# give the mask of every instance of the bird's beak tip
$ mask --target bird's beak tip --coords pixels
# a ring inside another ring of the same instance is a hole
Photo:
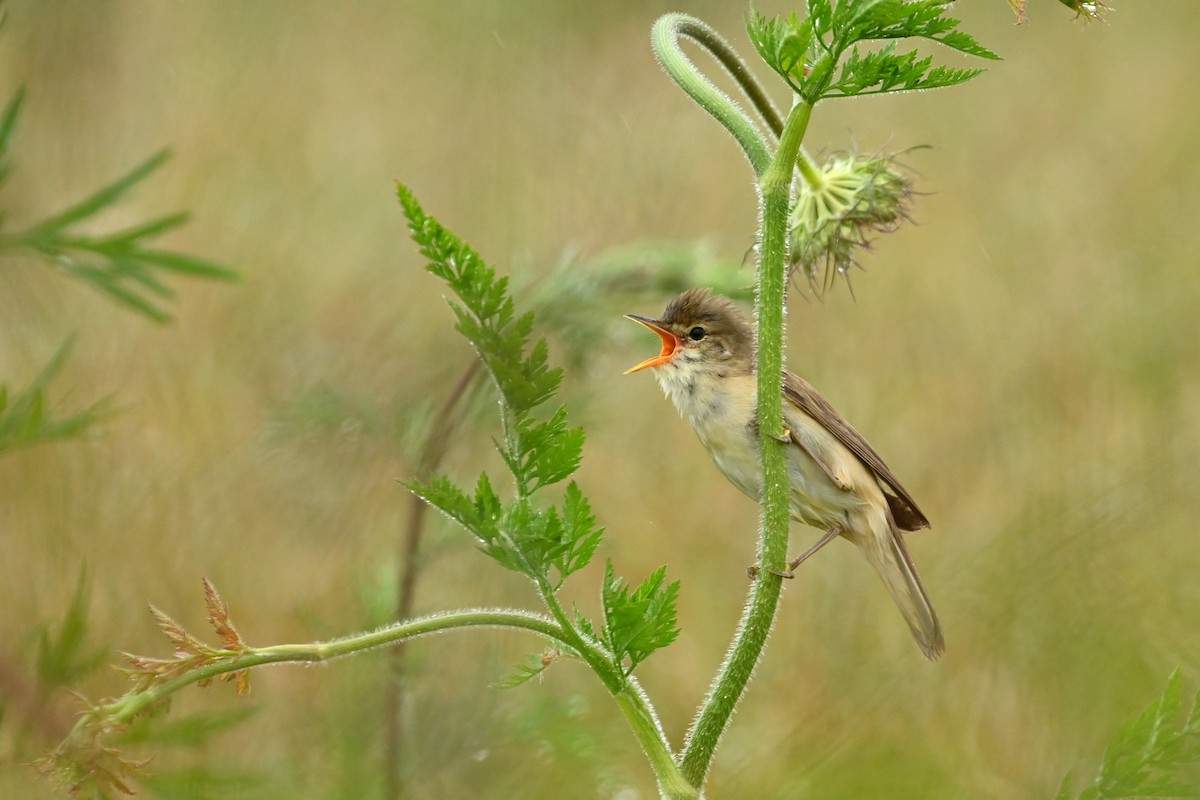
[[[661,326],[659,322],[634,314],[626,314],[625,317],[639,323],[658,334],[662,340],[662,350],[660,354],[644,361],[627,370],[622,374],[630,374],[651,367],[658,367],[670,362],[682,345],[682,341],[676,336]]]

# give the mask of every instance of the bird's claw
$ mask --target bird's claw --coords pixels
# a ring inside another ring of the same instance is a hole
[[[763,570],[757,565],[753,565],[747,568],[747,575],[750,580],[756,580]],[[790,571],[783,572],[768,568],[767,572],[783,579],[792,579],[796,576]]]

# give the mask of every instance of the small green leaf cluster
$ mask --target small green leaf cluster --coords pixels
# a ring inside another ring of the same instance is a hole
[[[78,278],[122,305],[157,322],[167,322],[172,318],[162,304],[176,297],[176,293],[165,281],[165,275],[173,274],[212,279],[232,280],[238,276],[235,270],[201,258],[147,246],[151,240],[184,224],[188,216],[182,213],[165,215],[120,231],[98,235],[85,234],[79,228],[113,205],[165,163],[169,155],[164,151],[155,155],[126,174],[64,210],[45,219],[26,230],[10,234],[0,231],[0,252],[30,250],[53,262],[68,274]],[[23,103],[24,91],[19,91],[9,103],[0,119],[0,185],[9,174],[11,166],[6,157],[10,140]]]
[[[633,590],[619,577],[614,574],[611,563],[607,563],[602,595],[605,620],[604,641],[619,663],[628,661],[627,674],[654,651],[672,643],[680,632],[676,624],[675,605],[680,585],[678,581],[665,586],[665,566],[656,570],[639,586]]]
[[[1181,673],[1177,669],[1170,677],[1162,695],[1154,701],[1138,716],[1124,723],[1108,746],[1098,775],[1092,784],[1077,795],[1072,793],[1070,774],[1065,778],[1055,800],[1114,800],[1118,798],[1171,798],[1200,797],[1200,692],[1192,701],[1190,709],[1184,713]]]
[[[108,651],[102,647],[88,652],[90,594],[86,572],[81,570],[70,605],[55,633],[48,624],[41,627],[37,632],[36,670],[40,691],[47,692],[52,689],[70,686],[92,672],[104,663],[108,657]]]
[[[795,13],[788,17],[768,18],[752,10],[747,25],[752,43],[766,63],[784,79],[802,100],[812,106],[822,99],[938,88],[962,83],[980,74],[982,70],[935,65],[932,57],[919,57],[916,51],[897,52],[897,40],[922,37],[972,56],[995,60],[999,57],[957,28],[959,21],[945,16],[950,0],[840,0],[812,0],[808,5],[808,15],[801,21]],[[859,43],[887,42],[876,51],[860,51]]]
[[[444,280],[456,298],[448,302],[456,318],[458,331],[471,342],[499,394],[503,438],[495,445],[513,479],[514,496],[507,502],[499,496],[488,473],[481,474],[470,492],[443,476],[405,482],[406,487],[477,537],[479,549],[503,567],[531,578],[576,651],[571,654],[593,663],[593,656],[602,656],[610,687],[617,688],[639,662],[676,638],[675,607],[678,583],[663,588],[664,571],[658,570],[632,592],[608,570],[603,590],[604,624],[599,632],[577,612],[571,619],[555,598],[565,578],[589,564],[604,536],[585,496],[573,480],[567,485],[558,504],[536,502],[535,494],[570,477],[579,466],[584,440],[583,430],[568,425],[566,408],[559,406],[547,416],[535,412],[554,397],[561,381],[562,370],[550,367],[545,339],[531,343],[533,313],[517,314],[506,279],[498,275],[468,246],[426,214],[406,186],[397,189],[414,239],[428,262],[427,271]],[[510,683],[520,683],[542,670],[521,668]]]
[[[566,489],[561,512],[554,505],[544,509],[536,508],[529,497],[519,496],[507,505],[497,496],[486,473],[481,473],[473,494],[464,492],[445,476],[437,476],[426,482],[408,481],[406,487],[476,536],[481,550],[502,566],[538,581],[545,579],[553,590],[557,590],[565,578],[589,563],[603,535],[603,528],[598,528],[587,501],[573,481]]]
[[[0,453],[13,448],[78,436],[106,414],[109,408],[109,401],[102,400],[77,413],[61,418],[54,418],[47,411],[46,389],[62,369],[74,345],[73,336],[59,350],[30,385],[10,396],[7,386],[0,384]]]

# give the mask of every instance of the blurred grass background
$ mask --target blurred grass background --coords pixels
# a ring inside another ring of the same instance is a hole
[[[37,629],[62,617],[86,564],[94,647],[166,655],[144,605],[149,601],[202,631],[201,575],[214,580],[251,643],[316,640],[387,621],[399,559],[412,416],[433,411],[471,357],[405,232],[391,181],[410,184],[428,210],[521,284],[535,285],[570,251],[587,258],[631,240],[699,240],[735,264],[752,242],[756,210],[750,175],[734,143],[659,72],[648,49],[649,24],[669,9],[701,15],[748,54],[740,3],[708,2],[231,2],[153,4],[114,0],[9,0],[0,43],[0,99],[29,87],[2,206],[13,229],[56,210],[169,145],[176,156],[111,220],[113,225],[183,208],[195,216],[167,245],[241,268],[242,284],[181,283],[176,324],[158,328],[31,260],[0,263],[0,381],[25,385],[72,331],[80,342],[52,393],[69,410],[112,394],[120,411],[86,439],[12,452],[0,459],[0,651],[7,695],[0,733],[0,797],[53,796],[26,766],[70,720],[72,701],[58,694],[21,713]],[[1200,8],[1190,0],[1119,4],[1108,25],[1078,25],[1055,2],[1033,2],[1025,27],[1001,0],[959,6],[967,30],[1006,58],[965,88],[820,107],[806,142],[812,151],[934,145],[905,157],[921,177],[917,222],[880,245],[853,284],[820,303],[791,300],[789,360],[874,442],[935,523],[908,541],[947,629],[948,653],[936,666],[923,661],[876,579],[849,546],[829,548],[788,586],[774,639],[718,757],[709,797],[1050,798],[1067,769],[1090,775],[1116,725],[1154,698],[1173,667],[1200,681],[1200,552],[1194,531],[1200,505],[1200,284],[1196,189],[1200,186],[1200,55],[1193,44]],[[635,579],[662,563],[682,582],[680,640],[638,671],[677,744],[726,647],[746,590],[744,568],[753,561],[757,509],[722,479],[649,377],[619,374],[655,346],[632,326],[594,340],[594,358],[567,376],[572,415],[589,433],[580,481],[610,533],[602,554]],[[652,775],[599,683],[569,664],[511,693],[487,688],[540,642],[487,631],[419,641],[409,708],[408,797],[543,797],[652,798]],[[251,718],[194,751],[155,746],[153,797],[382,797],[382,688],[388,660],[378,653],[316,669],[277,669],[255,675]],[[427,544],[417,610],[532,603],[528,586],[486,563],[458,531],[438,527]],[[446,469],[465,480],[494,461],[487,429],[455,444]],[[240,706],[221,686],[182,693],[170,715]],[[93,699],[123,692],[123,676],[101,668],[76,687]],[[596,610],[596,567],[567,586],[582,608]],[[659,311],[664,296],[611,313]],[[760,1],[765,14],[792,6]]]

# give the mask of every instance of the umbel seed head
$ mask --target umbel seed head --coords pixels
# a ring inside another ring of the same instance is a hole
[[[816,181],[801,180],[796,202],[789,216],[789,243],[791,267],[802,270],[813,290],[819,292],[829,288],[838,275],[845,276],[856,261],[856,251],[869,247],[872,234],[890,232],[908,217],[908,202],[912,191],[910,178],[892,157],[852,155],[835,155],[823,165]]]

